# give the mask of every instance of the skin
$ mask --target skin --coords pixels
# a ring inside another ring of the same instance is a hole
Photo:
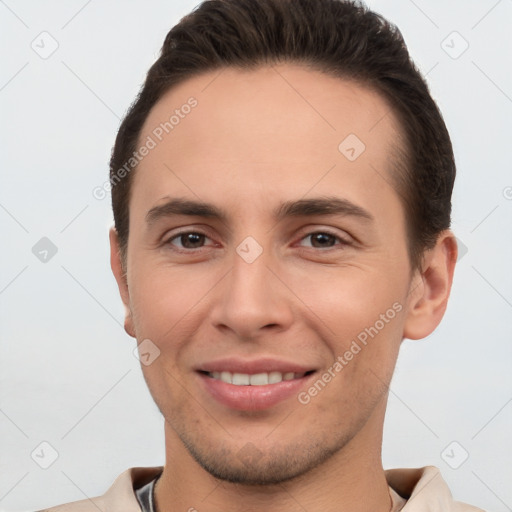
[[[400,127],[386,102],[375,91],[289,63],[246,71],[227,69],[197,76],[168,91],[149,114],[140,137],[141,142],[193,95],[199,103],[142,161],[135,172],[130,203],[130,230],[125,273],[122,267],[116,231],[111,228],[111,263],[126,310],[125,330],[140,342],[148,338],[160,349],[160,356],[142,369],[151,393],[165,419],[166,463],[155,490],[157,510],[242,511],[389,511],[391,503],[381,461],[382,433],[388,388],[403,338],[418,339],[428,336],[440,322],[447,305],[457,252],[452,232],[441,232],[436,246],[424,254],[423,268],[412,271],[408,256],[404,211],[399,196],[391,185],[392,144],[400,140]],[[308,404],[301,404],[295,395],[263,411],[237,411],[215,401],[200,384],[195,368],[200,363],[231,355],[248,358],[271,356],[313,367],[321,377],[350,347],[353,340],[397,302],[402,308]],[[372,221],[352,215],[304,215],[276,220],[271,214],[282,202],[334,196],[357,204],[371,215]],[[175,197],[211,203],[227,212],[224,220],[182,215],[161,218],[150,226],[146,221],[147,211]],[[337,147],[352,132],[367,146],[357,160],[350,162]],[[250,235],[264,250],[256,260],[248,264],[235,249]],[[184,237],[177,237],[178,232],[200,232],[207,238]]]

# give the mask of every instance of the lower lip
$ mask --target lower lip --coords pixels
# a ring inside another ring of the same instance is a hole
[[[300,391],[315,374],[315,372],[306,376],[278,383],[258,386],[244,385],[240,386],[231,384],[212,378],[205,374],[199,372],[198,374],[206,389],[218,402],[230,408],[238,410],[255,411],[267,409],[293,396],[297,396]]]

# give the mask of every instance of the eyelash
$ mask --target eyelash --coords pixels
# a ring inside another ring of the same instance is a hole
[[[326,235],[333,238],[339,242],[339,247],[351,246],[351,242],[327,230],[318,230],[306,233],[300,240],[301,241],[313,236],[321,234]],[[202,236],[209,240],[208,235],[201,231],[185,231],[175,234],[164,242],[164,245],[169,246],[173,246],[172,241],[191,234]],[[174,247],[172,250],[182,253],[191,253],[203,249],[204,245],[200,247],[191,249],[187,248],[178,248]],[[336,246],[329,246],[324,249],[323,248],[307,247],[313,249],[318,249],[323,252],[325,252],[330,249],[334,249]]]

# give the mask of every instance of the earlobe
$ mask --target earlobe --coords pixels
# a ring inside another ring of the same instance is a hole
[[[126,333],[135,338],[135,333],[130,303],[130,299],[126,273],[123,267],[119,247],[119,241],[117,232],[114,227],[111,227],[109,231],[110,247],[110,258],[111,268],[117,283],[122,302],[123,302],[125,309],[124,326]]]
[[[441,233],[434,248],[426,251],[421,272],[418,271],[411,283],[408,300],[408,310],[403,333],[404,338],[413,339],[421,339],[432,333],[441,321],[445,313],[453,279],[454,270],[457,258],[457,246],[455,237],[449,229]]]

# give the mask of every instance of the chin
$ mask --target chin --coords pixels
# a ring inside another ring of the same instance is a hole
[[[324,441],[315,443],[310,439],[308,443],[286,443],[279,446],[259,447],[251,442],[247,442],[241,449],[235,449],[225,444],[212,450],[211,445],[207,447],[195,445],[188,440],[185,445],[189,453],[201,467],[216,479],[232,483],[254,486],[265,486],[281,484],[298,478],[319,466],[341,450],[348,440],[339,438],[336,443],[331,437],[330,444]]]

